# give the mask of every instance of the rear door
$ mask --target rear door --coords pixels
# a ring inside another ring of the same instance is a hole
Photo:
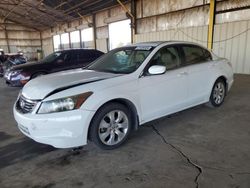
[[[208,93],[210,93],[210,79],[212,72],[213,64],[211,54],[205,49],[199,46],[193,45],[182,45],[181,47],[184,59],[184,64],[188,69],[188,101],[190,106],[192,106],[196,104],[203,103],[207,98]]]

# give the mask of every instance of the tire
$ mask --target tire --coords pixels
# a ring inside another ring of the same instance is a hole
[[[47,73],[40,72],[38,73],[36,73],[32,75],[31,79],[32,79],[45,75]]]
[[[90,126],[89,136],[90,138],[99,148],[107,150],[115,149],[116,148],[123,144],[127,139],[131,131],[132,116],[127,107],[119,103],[109,103],[99,109],[94,116]]]
[[[220,79],[217,79],[214,85],[211,93],[210,98],[208,105],[208,106],[213,107],[218,107],[222,105],[224,101],[226,94],[226,85],[224,80],[219,78]]]

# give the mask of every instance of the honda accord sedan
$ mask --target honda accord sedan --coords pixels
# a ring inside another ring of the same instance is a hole
[[[26,84],[30,80],[43,75],[61,71],[78,68],[86,66],[104,54],[104,53],[97,50],[91,49],[70,49],[68,50],[64,50],[55,52],[49,55],[39,62],[32,63],[28,63],[23,65],[18,65],[11,68],[4,74],[4,78],[5,78],[7,84],[11,86],[22,86]]]
[[[114,49],[100,58],[84,69],[52,74],[37,78],[27,83],[20,93],[13,109],[15,118],[22,133],[38,142],[51,145],[57,148],[66,148],[86,145],[89,139],[102,149],[112,149],[116,148],[125,142],[132,131],[137,130],[139,125],[164,116],[201,104],[206,103],[213,107],[219,107],[223,102],[233,83],[233,74],[231,63],[227,60],[216,56],[203,47],[196,44],[185,42],[170,41],[166,42],[159,42],[141,43]]]

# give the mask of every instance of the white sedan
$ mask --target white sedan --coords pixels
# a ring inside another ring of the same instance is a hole
[[[87,139],[92,140],[95,144],[104,149],[112,149],[116,148],[126,141],[131,131],[137,129],[139,125],[161,117],[204,103],[208,103],[216,108],[222,104],[226,95],[233,83],[233,71],[229,61],[218,57],[204,48],[196,44],[185,42],[168,42],[159,42],[141,43],[114,49],[94,62],[87,68],[62,72],[40,77],[30,81],[21,91],[13,109],[15,118],[22,133],[38,142],[61,148],[77,147],[87,144]]]

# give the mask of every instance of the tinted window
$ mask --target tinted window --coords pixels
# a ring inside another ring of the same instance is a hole
[[[43,59],[40,61],[44,63],[49,63],[54,61],[63,54],[61,53],[63,52],[55,52],[49,55]]]
[[[98,51],[94,51],[95,57],[99,57],[103,55],[105,53]]]
[[[64,53],[58,58],[61,59],[65,62],[69,62],[71,59],[71,53],[70,52]]]
[[[204,54],[205,58],[205,60],[209,60],[208,61],[212,60],[212,58],[211,53],[207,50],[203,49]]]
[[[189,45],[191,46],[185,46],[181,47],[183,48],[184,55],[185,57],[185,63],[187,64],[191,64],[200,63],[204,61],[211,60],[211,56],[209,52],[205,50],[204,49],[197,46],[193,46]]]
[[[169,70],[179,67],[180,63],[180,60],[177,49],[174,47],[166,47],[161,49],[155,54],[150,63],[150,66],[155,65],[161,65],[166,66],[166,69]]]
[[[76,52],[77,61],[82,62],[88,62],[93,60],[96,59],[95,56],[94,52],[87,50],[80,50]]]

